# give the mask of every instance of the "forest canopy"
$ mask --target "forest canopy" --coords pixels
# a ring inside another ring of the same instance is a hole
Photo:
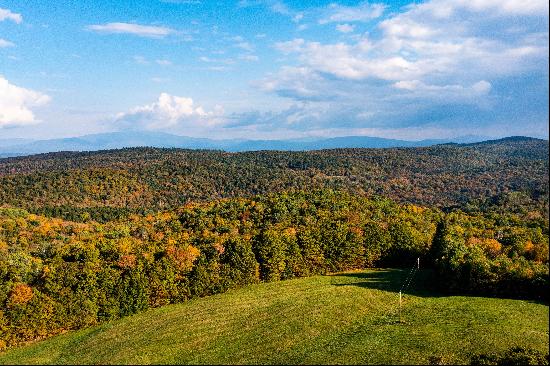
[[[134,148],[93,152],[61,152],[14,158],[0,159],[0,202],[5,206],[24,208],[36,213],[76,220],[81,216],[102,220],[125,217],[128,213],[172,209],[191,202],[234,197],[249,197],[254,195],[296,189],[336,189],[367,196],[380,195],[402,203],[409,203],[445,209],[460,208],[468,210],[502,205],[505,200],[509,210],[548,212],[548,141],[528,138],[509,138],[490,142],[466,145],[448,144],[422,148],[360,149],[342,149],[301,152],[269,151],[230,153],[218,151],[145,148]]]

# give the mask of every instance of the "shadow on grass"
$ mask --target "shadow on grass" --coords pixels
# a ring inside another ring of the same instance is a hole
[[[483,297],[521,300],[536,304],[549,305],[547,301],[540,299],[525,298],[517,297],[497,296],[490,294],[477,294],[445,291],[438,282],[437,275],[433,269],[423,269],[416,271],[408,286],[405,285],[410,274],[410,269],[389,269],[376,269],[366,272],[355,272],[337,273],[331,274],[331,276],[349,278],[350,282],[340,283],[334,283],[333,286],[356,286],[371,289],[375,289],[397,293],[401,290],[406,294],[422,297],[447,297],[454,296],[477,297]]]
[[[411,270],[405,269],[380,269],[367,272],[352,272],[331,274],[331,276],[348,278],[352,281],[345,283],[334,283],[335,286],[355,286],[372,289],[375,289],[398,293],[401,289],[404,294],[409,294],[424,297],[440,297],[448,295],[437,289],[436,275],[432,269],[425,269],[416,271],[408,283]]]

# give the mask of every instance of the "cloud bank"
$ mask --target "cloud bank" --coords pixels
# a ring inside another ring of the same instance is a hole
[[[282,67],[255,84],[260,89],[292,101],[293,106],[274,115],[258,117],[257,128],[272,128],[278,125],[298,130],[341,128],[408,128],[413,125],[428,127],[433,126],[449,130],[466,126],[474,130],[488,126],[548,120],[548,87],[543,85],[548,84],[548,2],[538,0],[521,1],[515,0],[495,1],[433,0],[422,3],[409,5],[401,12],[381,18],[386,8],[365,2],[355,7],[332,5],[326,9],[333,10],[318,23],[378,21],[371,32],[351,36],[347,41],[321,42],[297,38],[274,44],[275,48],[296,64]],[[337,25],[337,30],[344,33],[355,30],[351,26]]]

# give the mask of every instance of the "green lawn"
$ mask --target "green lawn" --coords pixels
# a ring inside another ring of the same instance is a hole
[[[176,364],[196,363],[207,364],[259,364],[263,363],[300,364],[427,363],[430,356],[440,356],[448,363],[466,363],[471,353],[500,352],[517,345],[533,347],[547,353],[549,344],[549,309],[547,305],[528,301],[456,296],[441,296],[429,290],[430,272],[419,272],[412,285],[413,291],[404,295],[402,323],[398,323],[396,291],[407,273],[399,270],[373,270],[291,280],[250,286],[222,294],[156,309],[96,327],[68,333],[0,354],[0,364],[22,363],[87,364],[147,364],[151,363]]]

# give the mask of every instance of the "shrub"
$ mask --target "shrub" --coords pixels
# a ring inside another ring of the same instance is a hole
[[[520,347],[512,347],[503,354],[500,355],[496,354],[480,354],[471,356],[470,365],[549,365],[549,354],[545,355],[541,352],[535,349]]]

